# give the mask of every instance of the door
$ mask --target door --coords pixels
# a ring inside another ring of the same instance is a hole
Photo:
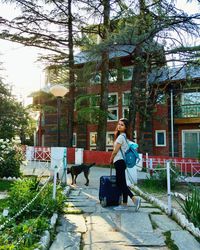
[[[198,158],[198,155],[200,151],[200,130],[189,130],[187,131],[183,131],[183,143],[182,147],[183,149],[182,151],[183,157],[196,158]]]

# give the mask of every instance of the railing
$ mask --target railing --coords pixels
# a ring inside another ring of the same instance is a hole
[[[192,177],[200,175],[200,163],[198,160],[187,158],[183,158],[173,157],[175,158],[169,157],[159,157],[149,156],[147,155],[143,157],[143,162],[147,169],[153,168],[152,169],[152,170],[158,166],[159,165],[165,165],[168,161],[172,162],[172,164],[180,170],[180,175],[183,176],[190,176]]]
[[[193,118],[200,117],[200,104],[194,104],[190,105],[182,105],[176,108],[175,109],[175,118]]]

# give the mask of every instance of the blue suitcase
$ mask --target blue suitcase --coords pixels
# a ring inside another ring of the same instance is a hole
[[[99,197],[100,203],[102,206],[102,207],[111,206],[116,206],[120,204],[121,204],[122,199],[122,195],[120,190],[119,189],[116,184],[116,177],[115,175],[111,175],[109,176],[102,176],[101,175],[100,180]]]

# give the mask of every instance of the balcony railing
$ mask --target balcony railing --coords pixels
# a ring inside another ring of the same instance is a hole
[[[191,105],[184,105],[180,106],[175,109],[175,118],[196,118],[200,117],[200,104],[195,104]]]

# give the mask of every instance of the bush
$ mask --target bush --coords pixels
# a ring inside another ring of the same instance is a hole
[[[0,176],[1,178],[6,177],[18,177],[21,175],[20,170],[20,166],[23,161],[24,157],[21,147],[14,141],[0,139]]]
[[[33,178],[28,178],[14,182],[9,192],[9,196],[8,200],[5,204],[5,208],[9,207],[9,217],[14,217],[5,227],[0,235],[0,247],[3,243],[5,247],[0,249],[35,249],[40,238],[43,232],[49,228],[49,220],[55,211],[59,212],[63,211],[63,207],[65,199],[65,197],[60,186],[57,185],[56,200],[52,200],[53,190],[53,185],[49,182],[45,187],[40,184],[40,180],[36,177],[31,177]],[[1,218],[0,224],[3,224],[8,218],[2,217]],[[20,214],[19,212],[28,205],[26,209]],[[39,192],[39,194],[36,198],[36,196]],[[41,190],[42,186],[44,188]],[[19,242],[17,241],[22,240]]]
[[[195,226],[200,228],[200,189],[197,187],[193,187],[192,192],[192,194],[188,196],[181,206],[189,221],[191,221]]]

